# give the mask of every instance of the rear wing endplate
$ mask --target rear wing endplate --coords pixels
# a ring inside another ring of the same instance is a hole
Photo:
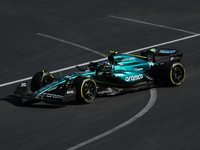
[[[153,62],[155,62],[155,56],[169,56],[169,58],[170,56],[169,61],[176,61],[180,62],[181,58],[182,58],[183,54],[179,53],[179,51],[175,49],[164,49],[160,48],[162,49],[152,48],[148,50],[145,52],[141,52],[141,56],[145,56],[146,57],[145,59],[147,62],[149,58],[148,55],[152,55],[153,57]]]

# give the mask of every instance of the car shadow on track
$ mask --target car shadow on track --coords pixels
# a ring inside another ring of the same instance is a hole
[[[83,105],[79,103],[74,100],[72,101],[64,102],[66,103],[60,102],[48,102],[44,101],[46,102],[38,101],[23,101],[20,97],[13,95],[9,95],[5,98],[0,99],[0,101],[4,101],[8,102],[13,105],[19,107],[23,107],[38,108],[55,109],[65,107],[71,105]],[[152,88],[165,88],[168,86],[163,85],[162,82],[160,82],[159,80],[155,82],[155,86],[153,87],[151,87],[147,88],[134,91],[134,92],[146,90]],[[121,93],[116,95],[110,95],[98,96],[97,94],[96,98],[103,97],[112,97],[126,94],[127,93],[129,93],[130,92],[125,92],[125,93]]]
[[[53,102],[43,102],[29,101],[23,102],[23,100],[21,98],[14,95],[9,95],[5,98],[0,99],[0,100],[8,102],[13,105],[19,107],[23,107],[38,108],[42,108],[53,109],[65,107],[68,105],[77,105],[79,104],[75,101],[70,101],[65,103]]]

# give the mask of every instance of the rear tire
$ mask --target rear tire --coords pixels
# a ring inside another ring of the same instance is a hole
[[[40,89],[46,85],[54,81],[55,80],[53,76],[54,75],[52,75],[48,72],[44,70],[43,70],[39,72],[38,72],[32,77],[31,82],[31,91],[34,92]]]
[[[163,83],[168,86],[176,86],[180,85],[184,82],[186,73],[185,70],[185,69],[182,64],[178,62],[174,62],[170,61],[171,62],[165,62],[162,66],[160,70],[159,76],[162,82]]]
[[[88,104],[92,102],[95,98],[97,91],[97,87],[95,81],[89,78],[85,77],[80,77],[76,79],[75,80],[73,84],[73,87],[76,87],[76,101],[81,104]]]

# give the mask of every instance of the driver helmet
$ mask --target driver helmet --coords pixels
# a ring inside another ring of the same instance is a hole
[[[106,61],[102,63],[102,70],[107,70],[111,69],[111,66],[109,62]]]

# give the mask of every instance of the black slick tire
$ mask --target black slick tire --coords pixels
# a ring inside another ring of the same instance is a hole
[[[43,70],[39,72],[38,72],[32,77],[31,82],[31,91],[34,92],[38,90],[49,83],[54,81],[54,77],[48,72],[44,70]]]
[[[81,104],[88,104],[92,102],[95,98],[97,91],[97,87],[95,81],[89,78],[85,77],[79,77],[77,78],[76,78],[73,84],[73,87],[76,87],[76,101]]]
[[[159,74],[160,79],[162,82],[163,83],[168,86],[178,86],[182,84],[184,82],[186,74],[185,69],[181,63],[177,62],[169,61],[171,62],[166,62],[161,66]]]

